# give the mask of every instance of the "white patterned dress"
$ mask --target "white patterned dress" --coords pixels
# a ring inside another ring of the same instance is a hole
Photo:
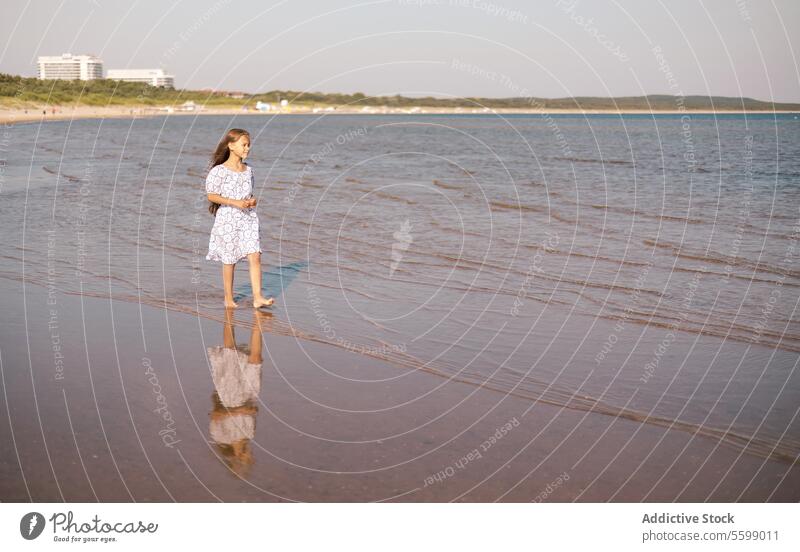
[[[233,264],[254,252],[261,252],[259,221],[255,208],[242,209],[228,205],[220,205],[216,213],[215,221],[210,236],[207,260],[219,261],[225,264]],[[225,197],[239,200],[248,198],[252,194],[254,179],[252,169],[248,164],[244,172],[236,172],[221,164],[211,168],[206,179],[206,193],[214,193]]]

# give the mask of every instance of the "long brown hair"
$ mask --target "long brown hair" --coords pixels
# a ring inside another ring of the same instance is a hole
[[[227,161],[230,155],[230,150],[227,145],[234,142],[244,135],[250,137],[249,132],[243,129],[233,128],[230,129],[219,143],[214,152],[211,159],[209,170],[218,165],[222,164]],[[215,216],[220,204],[209,201],[208,211]]]

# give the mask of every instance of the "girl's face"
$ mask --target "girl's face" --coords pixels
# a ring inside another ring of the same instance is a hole
[[[230,143],[229,146],[230,151],[234,153],[242,159],[246,159],[249,153],[250,145],[250,141],[249,136],[245,135],[241,135],[236,141]]]

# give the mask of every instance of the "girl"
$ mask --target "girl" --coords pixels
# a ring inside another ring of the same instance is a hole
[[[230,129],[218,145],[212,157],[211,168],[206,179],[206,191],[209,202],[209,211],[215,218],[209,242],[209,249],[206,259],[223,262],[224,307],[233,308],[238,307],[233,298],[233,284],[235,264],[244,257],[248,258],[250,276],[254,299],[253,308],[272,305],[275,299],[263,297],[261,288],[260,241],[259,220],[254,208],[258,202],[252,194],[254,179],[251,167],[242,161],[248,157],[250,146],[250,135],[245,129]]]

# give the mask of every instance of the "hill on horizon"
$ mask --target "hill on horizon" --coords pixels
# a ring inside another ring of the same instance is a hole
[[[293,103],[307,105],[413,107],[452,108],[538,109],[621,110],[649,110],[658,111],[693,110],[800,111],[800,103],[771,102],[747,98],[696,95],[680,96],[657,94],[642,96],[610,97],[581,96],[558,98],[519,97],[503,98],[488,98],[474,97],[450,98],[391,96],[369,96],[359,92],[351,94],[275,90],[262,93],[255,93],[163,88],[141,83],[123,82],[109,79],[85,80],[47,80],[0,73],[0,102],[7,107],[22,106],[29,104],[78,104],[95,106],[108,105],[140,105],[153,106],[178,105],[186,101],[209,106],[231,106],[254,105],[259,101],[274,104],[285,98]]]

